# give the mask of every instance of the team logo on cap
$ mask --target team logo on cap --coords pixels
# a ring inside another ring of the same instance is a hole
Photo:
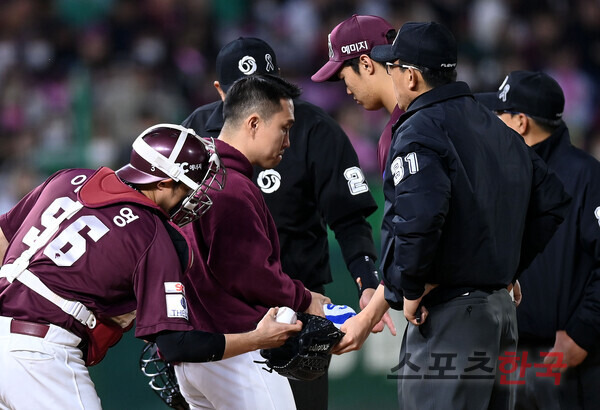
[[[239,70],[245,75],[250,75],[256,72],[257,68],[257,64],[255,59],[251,56],[245,56],[239,60],[238,65]]]
[[[334,56],[334,53],[331,40],[331,32],[328,36],[328,43],[329,57],[331,60]]]
[[[368,50],[368,45],[367,41],[361,41],[359,42],[342,46],[341,49],[342,53],[347,54],[349,54],[363,50]]]

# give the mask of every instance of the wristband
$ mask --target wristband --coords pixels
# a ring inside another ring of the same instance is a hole
[[[375,289],[379,286],[380,281],[377,269],[374,262],[370,257],[365,255],[351,261],[348,267],[350,273],[353,278],[358,290],[359,296],[362,295],[363,290],[368,288]]]

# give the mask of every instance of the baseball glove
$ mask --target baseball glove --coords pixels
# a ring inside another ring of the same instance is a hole
[[[161,358],[156,344],[151,342],[146,342],[140,358],[140,368],[143,374],[150,378],[149,385],[154,392],[160,397],[162,401],[170,407],[179,410],[188,410],[189,406],[180,392],[179,386],[176,377],[175,372],[171,364],[166,362]]]
[[[331,358],[331,351],[345,334],[336,328],[332,322],[322,317],[299,312],[296,317],[304,324],[302,330],[296,335],[288,339],[282,347],[267,349],[261,349],[260,353],[262,357],[266,359],[264,363],[267,371],[275,371],[285,377],[295,380],[313,380],[323,375],[328,369]]]

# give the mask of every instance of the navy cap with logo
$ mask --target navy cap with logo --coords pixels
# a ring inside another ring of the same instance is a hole
[[[231,85],[237,80],[245,76],[256,74],[264,74],[279,75],[279,69],[274,51],[266,42],[257,38],[245,37],[241,37],[224,46],[219,52],[216,59],[216,68],[217,78],[222,89],[226,92]]]
[[[322,82],[330,80],[339,80],[335,74],[342,68],[344,61],[357,57],[363,54],[369,54],[374,46],[388,44],[387,33],[394,28],[387,21],[380,17],[368,15],[358,15],[354,15],[338,24],[331,32],[328,37],[329,57],[329,61],[311,77],[312,81],[317,82]]]
[[[497,92],[475,94],[476,98],[489,109],[493,111],[502,111],[519,112],[530,116],[552,121],[561,121],[563,113],[565,101],[563,92],[560,86],[552,77],[542,72],[537,72],[520,70],[512,72],[504,79]]]
[[[371,58],[380,62],[386,62],[398,60],[402,62],[420,67],[436,70],[455,70],[457,63],[457,46],[455,38],[448,28],[436,22],[407,22],[400,28],[394,41],[391,45],[382,45],[372,48]]]

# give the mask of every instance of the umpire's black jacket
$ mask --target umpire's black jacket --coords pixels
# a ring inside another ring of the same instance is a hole
[[[590,352],[600,350],[600,163],[590,155],[572,146],[567,127],[563,124],[547,139],[532,147],[562,181],[566,190],[574,199],[564,222],[543,251],[523,273],[520,279],[524,297],[517,311],[520,340],[553,346],[556,330],[564,330],[581,347]]]
[[[371,226],[365,218],[375,211],[377,206],[370,192],[359,166],[357,155],[348,138],[338,124],[320,108],[306,101],[294,99],[295,122],[290,131],[290,146],[286,151],[280,164],[273,170],[265,170],[255,167],[253,180],[260,188],[277,227],[281,248],[281,261],[284,272],[293,278],[301,280],[308,289],[322,291],[319,287],[332,281],[329,260],[327,225],[331,227],[339,243],[346,264],[354,277],[360,276],[364,286],[374,288],[378,285],[373,263],[365,264],[364,257],[376,258],[376,252],[372,237]],[[218,138],[223,124],[223,101],[218,101],[197,108],[182,124],[187,127],[194,129],[198,135]]]
[[[505,287],[517,277],[519,265],[527,266],[535,254],[542,249],[563,219],[570,200],[556,176],[548,172],[544,163],[524,142],[520,136],[474,99],[466,82],[456,82],[434,88],[415,99],[397,122],[384,178],[385,207],[382,228],[382,266],[386,288],[386,298],[393,307],[401,308],[403,295],[412,300],[422,296],[425,282],[440,285],[423,300],[425,305],[437,304],[474,289],[493,290]]]

